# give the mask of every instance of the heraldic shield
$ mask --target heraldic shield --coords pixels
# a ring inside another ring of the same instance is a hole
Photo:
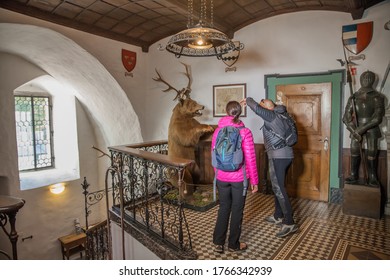
[[[235,49],[234,50],[222,55],[221,58],[224,63],[229,67],[233,66],[235,64],[239,57],[240,53],[240,51],[243,47],[242,45],[241,47],[240,41],[234,41],[235,47]]]
[[[347,25],[342,27],[342,38],[344,47],[352,53],[356,55],[362,51],[368,46],[371,41],[373,32],[373,21],[369,22],[349,25]]]
[[[123,65],[128,72],[130,72],[135,68],[136,64],[136,53],[128,50],[122,49],[122,61]]]

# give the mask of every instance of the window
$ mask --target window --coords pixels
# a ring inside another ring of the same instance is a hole
[[[19,171],[41,170],[47,168],[54,167],[54,160],[52,135],[53,135],[52,127],[51,101],[49,97],[45,96],[15,96],[15,112],[18,154]]]
[[[47,186],[58,183],[76,180],[80,178],[78,136],[77,132],[76,95],[72,88],[65,86],[57,81],[52,77],[48,75],[43,75],[32,80],[14,89],[14,94],[16,123],[18,154],[19,169],[20,191],[29,190]]]

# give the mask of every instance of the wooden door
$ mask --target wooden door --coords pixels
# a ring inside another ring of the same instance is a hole
[[[311,199],[313,200],[328,201],[329,187],[330,145],[331,102],[331,83],[317,83],[315,84],[302,84],[280,85],[276,86],[276,95],[278,100],[281,100],[296,120],[298,132],[298,142],[294,147],[294,161],[288,172],[286,186],[288,194],[294,197]]]

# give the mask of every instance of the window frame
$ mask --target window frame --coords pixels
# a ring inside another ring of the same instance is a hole
[[[53,106],[52,97],[48,94],[36,92],[32,92],[31,94],[21,93],[14,93],[14,101],[16,105],[16,97],[26,97],[31,98],[31,108],[32,116],[31,125],[33,133],[32,138],[33,138],[34,160],[34,167],[29,169],[25,169],[21,170],[18,164],[18,168],[19,172],[33,172],[50,169],[55,169],[54,139],[53,134],[54,134],[53,115]],[[50,144],[51,162],[50,166],[37,167],[38,156],[36,150],[35,139],[36,129],[35,131],[34,112],[34,98],[47,98],[48,102],[49,118],[49,129],[50,133],[49,138]],[[16,137],[17,143],[17,147],[19,147],[18,141],[18,137]],[[18,161],[19,159],[19,151],[18,153]],[[16,125],[16,119],[15,122]]]

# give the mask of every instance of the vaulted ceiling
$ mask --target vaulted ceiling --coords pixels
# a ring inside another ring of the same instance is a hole
[[[144,52],[148,51],[150,45],[166,37],[171,36],[187,27],[188,19],[188,0],[182,0],[0,0],[0,7],[47,21],[130,44],[141,47]],[[294,12],[312,10],[319,10],[338,11],[352,14],[350,19],[360,19],[366,9],[385,0],[211,0],[207,0],[206,11],[209,17],[210,10],[212,10],[214,27],[224,32],[232,39],[236,31],[254,22],[277,15]],[[201,10],[200,5],[201,0],[193,0],[193,9],[194,21],[198,18]],[[213,9],[211,9],[210,2],[212,2]]]

